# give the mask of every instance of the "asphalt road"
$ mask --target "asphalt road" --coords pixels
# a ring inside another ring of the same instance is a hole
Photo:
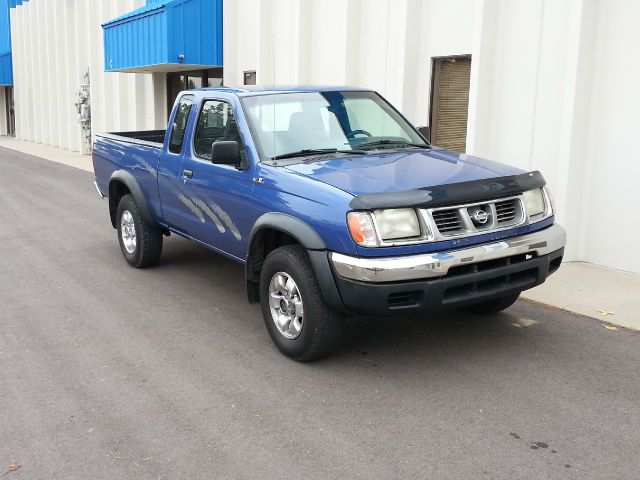
[[[521,301],[504,313],[483,319],[455,312],[426,318],[350,318],[349,333],[342,349],[330,359],[304,365],[285,359],[272,345],[257,307],[246,303],[241,266],[176,236],[167,239],[160,266],[145,270],[131,269],[121,257],[115,233],[108,221],[108,205],[95,194],[92,174],[0,148],[0,474],[12,459],[23,466],[2,478],[12,479],[436,479],[517,478],[640,479],[640,334],[624,330],[610,331],[597,321]]]

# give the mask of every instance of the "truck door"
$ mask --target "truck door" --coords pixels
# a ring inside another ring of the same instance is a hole
[[[168,226],[179,231],[183,231],[183,227],[188,224],[188,218],[193,215],[184,203],[181,189],[184,182],[182,168],[182,163],[187,144],[186,139],[188,135],[187,128],[189,124],[189,118],[193,109],[194,95],[183,95],[180,99],[170,118],[168,136],[158,166],[158,188],[161,201],[163,218]]]
[[[240,259],[244,259],[249,234],[258,214],[251,201],[251,196],[253,184],[252,169],[247,162],[242,140],[232,105],[225,100],[203,100],[193,130],[193,143],[189,145],[189,152],[184,154],[182,164],[183,183],[181,186],[182,200],[189,212],[189,217],[183,224],[186,234],[214,248]],[[244,166],[238,170],[235,166],[213,164],[211,160],[212,143],[223,140],[239,142]]]

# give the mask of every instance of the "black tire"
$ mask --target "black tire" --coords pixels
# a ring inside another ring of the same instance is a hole
[[[273,341],[281,352],[289,358],[302,362],[315,360],[328,355],[338,347],[343,336],[344,326],[343,318],[325,304],[316,277],[305,250],[300,245],[287,245],[276,249],[268,255],[263,265],[260,278],[260,294],[262,313],[266,326]],[[302,328],[297,338],[292,339],[288,338],[278,329],[271,313],[269,287],[272,279],[279,271],[287,274],[295,283],[303,303],[303,313]]]
[[[511,306],[516,302],[520,295],[520,292],[492,300],[491,300],[465,307],[461,310],[478,315],[485,315],[494,314],[504,310]]]
[[[163,235],[160,229],[145,222],[139,209],[135,201],[131,195],[124,195],[120,200],[118,206],[116,220],[118,239],[123,256],[130,265],[136,268],[144,268],[157,264],[161,255],[163,243]],[[124,212],[129,212],[133,220],[136,241],[135,246],[131,252],[126,249],[122,233],[122,217]]]

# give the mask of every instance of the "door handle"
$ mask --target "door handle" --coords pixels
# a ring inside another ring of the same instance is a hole
[[[190,169],[185,169],[183,172],[183,178],[189,179],[193,177],[193,171]]]

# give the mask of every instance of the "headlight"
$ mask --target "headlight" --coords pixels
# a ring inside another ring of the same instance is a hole
[[[378,229],[378,233],[383,241],[400,239],[420,236],[420,226],[415,209],[407,209],[392,209],[378,210],[374,211],[375,219]]]
[[[416,211],[410,208],[404,209],[393,209],[377,210],[373,212],[349,212],[347,216],[348,227],[353,240],[358,244],[367,247],[371,247],[380,246],[381,242],[420,237],[422,232]]]
[[[540,218],[544,216],[546,212],[546,207],[544,195],[542,188],[537,188],[539,189],[530,190],[523,193],[525,208],[527,214],[530,220],[535,220]]]
[[[550,215],[555,214],[556,212],[556,205],[550,189],[547,184],[547,186],[543,187],[544,192],[550,209],[548,213]]]

